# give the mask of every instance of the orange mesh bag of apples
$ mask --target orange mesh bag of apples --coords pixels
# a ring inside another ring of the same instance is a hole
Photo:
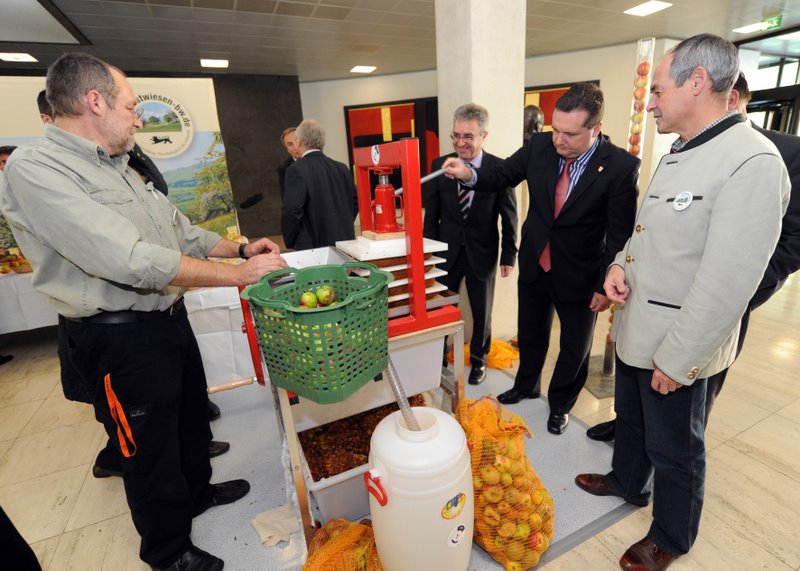
[[[508,571],[519,571],[537,566],[541,556],[549,546],[553,533],[554,512],[552,498],[531,465],[525,453],[524,438],[531,438],[531,432],[522,419],[506,410],[492,397],[484,397],[478,400],[462,399],[455,414],[466,434],[471,457],[475,503],[474,540]]]
[[[342,519],[331,519],[322,527],[316,530],[308,547],[309,555],[301,571],[383,571],[378,555],[371,526],[367,520],[363,523],[350,522]]]

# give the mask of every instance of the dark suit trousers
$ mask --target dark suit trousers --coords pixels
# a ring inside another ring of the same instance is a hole
[[[487,359],[491,344],[491,321],[495,284],[496,272],[492,272],[489,278],[485,280],[479,279],[472,270],[465,251],[462,247],[459,253],[448,270],[448,274],[440,279],[451,291],[458,293],[462,279],[466,281],[466,287],[473,319],[473,330],[470,342],[470,359],[473,367],[486,365]]]
[[[518,339],[520,355],[520,363],[514,386],[517,391],[523,394],[541,392],[541,373],[549,347],[554,310],[558,315],[561,327],[560,348],[548,391],[549,406],[552,413],[568,413],[575,404],[588,376],[589,359],[596,316],[589,308],[590,300],[571,302],[558,301],[550,273],[540,272],[532,283],[518,282]]]
[[[703,504],[706,463],[703,420],[706,394],[706,379],[697,379],[691,386],[683,386],[674,392],[663,396],[651,388],[653,370],[629,366],[617,357],[615,380],[615,409],[617,417],[612,469],[608,476],[610,483],[628,501],[637,505],[646,505],[652,493],[653,499],[653,521],[647,537],[662,549],[677,555],[687,553],[697,537]]]

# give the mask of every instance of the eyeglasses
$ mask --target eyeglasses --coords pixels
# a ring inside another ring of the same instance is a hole
[[[144,113],[144,109],[143,108],[141,109],[134,109],[132,112],[136,119],[141,119]]]
[[[464,135],[456,133],[450,133],[450,137],[453,142],[457,142],[461,140],[468,143],[473,141],[475,139],[474,135],[470,134],[464,134]]]

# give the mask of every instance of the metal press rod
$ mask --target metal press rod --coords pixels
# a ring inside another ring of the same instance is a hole
[[[388,365],[384,372],[395,395],[396,400],[404,420],[408,429],[414,431],[421,431],[420,427],[406,397],[405,393],[396,370],[393,364],[391,357],[388,360]]]
[[[435,178],[444,174],[445,170],[444,169],[440,169],[433,172],[421,178],[420,183],[421,185]],[[395,190],[395,195],[399,195],[403,193],[403,188],[401,187]]]

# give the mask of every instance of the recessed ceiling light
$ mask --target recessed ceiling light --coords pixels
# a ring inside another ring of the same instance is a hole
[[[624,11],[625,14],[637,16],[647,16],[665,9],[671,7],[671,3],[656,0],[652,0]]]
[[[350,72],[355,73],[369,73],[373,72],[376,68],[376,66],[368,66],[358,65],[353,67],[350,71]]]
[[[766,27],[766,23],[762,22],[752,24],[748,25],[732,30],[736,33],[747,34],[760,31]]]
[[[0,53],[0,60],[8,62],[37,62],[39,61],[28,53]]]
[[[201,67],[212,68],[228,68],[229,64],[229,60],[225,59],[200,59]]]

